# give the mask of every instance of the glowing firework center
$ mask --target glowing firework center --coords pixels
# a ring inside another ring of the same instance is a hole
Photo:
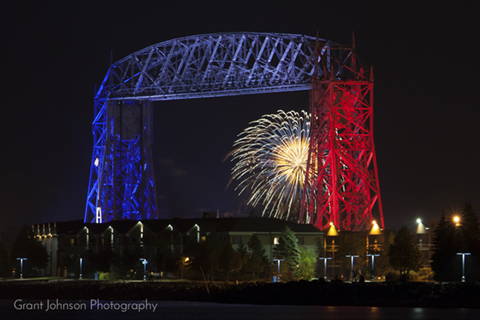
[[[232,169],[232,178],[237,184],[236,190],[241,194],[248,193],[248,204],[262,209],[262,215],[275,218],[298,220],[302,192],[305,178],[308,155],[309,141],[310,115],[304,111],[299,112],[291,111],[287,112],[280,110],[276,113],[265,115],[260,119],[252,122],[250,126],[241,133],[239,138],[234,144],[234,149],[232,153],[232,160],[235,164]]]
[[[278,169],[281,174],[287,177],[289,182],[293,184],[303,185],[305,178],[306,168],[308,155],[309,139],[301,137],[303,138],[296,138],[284,143],[275,150],[275,161]]]

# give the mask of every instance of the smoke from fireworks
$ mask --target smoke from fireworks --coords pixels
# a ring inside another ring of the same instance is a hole
[[[280,110],[273,114],[264,115],[258,120],[251,122],[249,127],[244,130],[234,144],[234,149],[231,154],[234,164],[232,170],[232,181],[236,183],[235,190],[240,194],[248,193],[248,205],[262,208],[262,216],[291,220],[297,220],[305,177],[306,165],[308,156],[310,121],[310,114],[304,111],[299,112],[293,111],[284,112]]]

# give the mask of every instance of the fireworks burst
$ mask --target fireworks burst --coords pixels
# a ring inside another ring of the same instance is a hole
[[[234,149],[230,155],[234,164],[232,170],[232,181],[236,183],[235,189],[239,194],[248,193],[248,205],[263,208],[262,215],[277,218],[289,220],[297,219],[299,210],[305,175],[309,144],[310,114],[304,111],[299,112],[293,111],[287,112],[280,110],[273,114],[265,115],[258,120],[251,122],[251,126],[244,130],[234,144]]]

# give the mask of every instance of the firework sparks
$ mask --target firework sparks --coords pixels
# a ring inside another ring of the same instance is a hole
[[[236,183],[235,190],[240,194],[248,193],[248,205],[262,208],[262,216],[291,220],[297,218],[299,210],[305,175],[309,144],[310,116],[308,112],[284,111],[280,110],[274,114],[265,115],[258,120],[251,122],[251,126],[244,130],[234,144],[234,149],[231,154],[231,158],[234,163],[232,170],[232,181]]]

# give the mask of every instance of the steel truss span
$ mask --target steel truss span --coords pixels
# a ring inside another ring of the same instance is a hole
[[[352,73],[350,63],[353,51],[328,40],[298,34],[248,33],[243,32],[196,35],[173,39],[144,48],[112,64],[94,98],[93,148],[84,222],[104,222],[116,219],[149,219],[161,217],[156,202],[155,176],[151,150],[153,139],[152,101],[201,98],[307,90],[311,89],[312,78],[319,79],[333,78],[339,80],[350,78]],[[316,213],[307,213],[310,217]]]

